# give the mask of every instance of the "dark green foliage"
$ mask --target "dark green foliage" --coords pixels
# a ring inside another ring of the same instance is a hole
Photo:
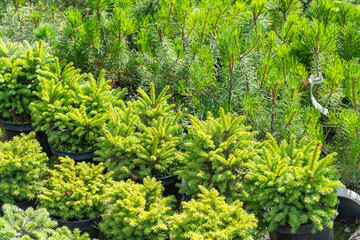
[[[16,43],[6,43],[0,40],[0,90],[2,93],[0,96],[0,109],[1,113],[0,118],[4,119],[11,122],[31,122],[29,104],[38,98],[31,92],[39,89],[38,71],[45,68],[52,60],[48,46],[42,41],[36,43],[32,46],[26,42],[22,44]]]
[[[100,224],[100,229],[112,239],[123,240],[133,239],[134,240],[163,240],[168,239],[170,228],[171,205],[172,199],[171,197],[162,197],[163,186],[160,181],[158,181],[154,178],[148,177],[144,179],[143,184],[137,184],[131,180],[116,182],[108,191],[108,207],[103,215],[103,220]]]
[[[121,179],[131,178],[135,180],[142,179],[147,176],[160,177],[171,176],[179,165],[178,159],[182,142],[182,126],[179,124],[181,113],[176,113],[173,109],[173,105],[168,104],[167,99],[171,96],[166,94],[168,87],[164,89],[157,97],[155,94],[155,89],[152,83],[149,97],[141,88],[137,91],[141,97],[137,100],[124,103],[119,107],[109,107],[108,114],[110,118],[110,122],[105,129],[105,134],[100,141],[100,150],[96,152],[99,156],[98,161],[105,161],[105,166],[110,170],[114,172],[114,178]]]
[[[56,59],[55,62],[51,67],[49,71],[41,71],[40,84],[40,89],[34,93],[39,99],[31,104],[32,117],[36,120],[35,126],[37,130],[46,132],[52,145],[59,150],[73,152],[78,152],[94,150],[99,137],[102,135],[102,128],[107,119],[106,112],[108,104],[118,105],[119,99],[125,94],[126,90],[110,90],[109,80],[105,80],[105,73],[103,70],[97,80],[90,74],[80,74],[80,70],[73,67],[71,62],[65,66]],[[52,131],[51,127],[58,127]]]
[[[215,118],[210,115],[204,122],[191,116],[191,127],[188,128],[189,141],[185,145],[185,153],[183,156],[183,165],[177,173],[179,177],[185,180],[185,184],[181,186],[181,191],[194,197],[199,193],[199,185],[203,185],[206,189],[216,188],[220,193],[226,197],[227,201],[234,201],[244,194],[242,185],[244,176],[246,172],[246,168],[244,164],[256,156],[256,143],[254,139],[255,132],[249,132],[250,127],[244,125],[245,117],[230,113],[226,114],[221,108],[219,118]]]
[[[5,204],[2,208],[4,215],[3,217],[0,217],[0,240],[45,240],[49,239],[53,232],[53,228],[57,225],[56,221],[51,220],[48,213],[46,209],[42,208],[35,210],[33,208],[29,208],[25,211],[15,206],[16,205]]]
[[[350,109],[345,109],[341,111],[336,113],[332,113],[329,117],[330,123],[334,125],[338,132],[338,141],[336,141],[338,151],[340,156],[338,159],[338,168],[341,173],[342,177],[341,179],[345,185],[349,188],[354,190],[358,189],[360,182],[359,174],[360,172],[360,137],[359,133],[360,129],[360,117],[359,113]]]
[[[333,220],[337,213],[335,209],[337,202],[337,188],[344,186],[338,179],[338,174],[336,169],[333,165],[335,153],[330,154],[323,158],[320,158],[321,146],[320,142],[312,141],[308,141],[304,138],[297,143],[295,137],[291,139],[289,143],[283,140],[279,146],[275,139],[268,134],[269,141],[265,141],[261,157],[255,159],[247,164],[250,170],[246,178],[246,185],[251,197],[247,198],[250,208],[263,215],[264,220],[268,224],[268,230],[271,231],[280,226],[290,225],[294,233],[300,225],[310,223],[314,225],[312,231],[321,230],[326,226],[330,228],[333,226]]]
[[[219,196],[219,193],[214,189],[208,190],[201,186],[199,186],[201,193],[199,193],[197,200],[192,199],[190,202],[182,202],[183,212],[179,214],[175,214],[172,218],[172,223],[171,228],[170,239],[175,240],[191,239],[192,240],[220,240],[233,239],[252,240],[256,230],[257,224],[257,220],[253,214],[248,214],[243,208],[243,203],[237,200],[229,204],[226,203],[224,197]]]
[[[5,142],[0,142],[0,202],[7,203],[13,203],[36,198],[39,193],[42,186],[42,180],[46,174],[48,158],[35,138],[35,133],[31,132],[30,134],[13,137],[13,140]]]
[[[55,165],[55,170],[49,170],[50,177],[44,181],[44,187],[42,188],[42,192],[38,197],[40,200],[40,205],[46,208],[52,216],[65,220],[79,220],[97,217],[101,214],[105,207],[104,202],[105,201],[106,189],[112,185],[111,173],[104,174],[104,168],[102,164],[96,165],[83,162],[76,163],[68,157],[60,159],[61,163],[60,165]]]

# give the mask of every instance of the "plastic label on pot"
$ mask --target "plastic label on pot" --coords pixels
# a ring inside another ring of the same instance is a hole
[[[323,78],[322,74],[320,72],[320,76],[318,77],[315,75],[310,75],[309,82],[311,84],[311,88],[310,92],[311,96],[311,100],[314,107],[318,110],[324,115],[327,115],[328,111],[328,109],[320,105],[317,101],[313,95],[313,92],[312,92],[314,85],[320,84],[324,81]]]

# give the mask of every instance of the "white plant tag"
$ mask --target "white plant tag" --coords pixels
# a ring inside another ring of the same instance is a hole
[[[314,85],[320,84],[324,81],[321,72],[319,77],[316,77],[316,75],[310,75],[309,82],[311,85],[311,91],[310,89],[311,96],[311,100],[314,107],[318,110],[324,115],[327,115],[328,111],[328,109],[320,105],[314,97],[312,92]]]

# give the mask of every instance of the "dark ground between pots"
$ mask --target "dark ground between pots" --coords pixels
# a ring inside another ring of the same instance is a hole
[[[360,225],[359,224],[351,224],[351,225],[343,223],[337,222],[335,222],[334,227],[334,240],[360,240],[360,236],[359,238],[353,238],[349,239],[350,237],[351,236],[356,232]]]
[[[334,240],[360,240],[360,227],[359,229],[360,224],[351,224],[351,225],[343,223],[337,222],[335,222],[334,227]],[[267,234],[266,236],[259,240],[270,240],[269,236]]]

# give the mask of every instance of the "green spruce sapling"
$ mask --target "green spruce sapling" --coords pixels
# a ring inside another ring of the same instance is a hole
[[[42,152],[42,148],[35,138],[35,133],[33,132],[27,135],[22,134],[13,138],[13,140],[5,142],[0,142],[0,202],[7,203],[14,203],[32,199],[35,199],[40,192],[40,188],[43,186],[42,182],[47,170],[47,163],[48,159],[45,153]]]
[[[105,135],[101,138],[99,146],[101,149],[95,152],[99,155],[98,161],[104,161],[107,168],[114,172],[114,179],[125,179],[130,177],[134,180],[141,180],[147,176],[151,176],[159,178],[173,175],[176,168],[179,164],[178,158],[182,141],[182,126],[179,124],[181,113],[176,113],[173,109],[174,105],[167,104],[167,99],[171,96],[166,94],[169,87],[164,88],[160,94],[156,97],[154,84],[150,84],[150,96],[140,88],[138,91],[140,98],[134,101],[130,101],[120,107],[109,107],[108,113],[110,121],[105,128]]]
[[[323,158],[320,158],[321,148],[320,142],[314,141],[309,141],[303,137],[298,143],[294,136],[288,143],[285,139],[279,145],[272,136],[268,133],[268,140],[264,144],[260,158],[253,159],[247,165],[250,169],[246,177],[246,187],[250,194],[247,200],[248,206],[259,214],[262,214],[265,222],[268,223],[268,230],[272,231],[281,226],[290,226],[293,233],[303,224],[313,224],[312,233],[327,227],[333,228],[333,220],[337,213],[335,207],[337,203],[337,188],[342,187],[336,168],[332,163],[334,162],[336,153],[330,154]]]
[[[106,111],[108,104],[117,105],[120,98],[125,94],[126,90],[110,90],[110,80],[105,80],[105,73],[103,70],[96,80],[92,75],[80,74],[80,70],[73,67],[71,63],[64,67],[56,58],[54,63],[49,71],[41,71],[40,86],[40,90],[35,93],[40,99],[31,104],[32,115],[36,122],[36,129],[44,131],[48,136],[50,143],[56,148],[63,151],[74,152],[79,152],[95,150],[98,139],[102,134],[102,128],[107,120]]]
[[[172,197],[163,197],[162,195],[163,187],[160,181],[158,181],[154,178],[146,177],[143,182],[143,184],[137,184],[131,180],[116,182],[108,191],[108,207],[102,216],[103,220],[100,224],[100,229],[111,238],[121,240],[129,239],[140,240],[163,240],[168,239],[170,228],[170,217],[172,213]]]
[[[207,190],[204,186],[199,186],[200,192],[198,195],[197,200],[192,199],[190,202],[183,202],[183,210],[180,214],[176,214],[172,216],[170,239],[177,240],[187,239],[212,240],[238,239],[247,240],[253,240],[256,232],[257,222],[258,221],[253,214],[248,214],[243,208],[243,203],[238,200],[236,200],[230,204],[226,203],[225,199],[215,189]]]
[[[0,90],[2,93],[0,96],[0,107],[1,113],[0,118],[10,122],[31,122],[29,104],[37,99],[37,96],[32,92],[39,89],[38,71],[46,69],[47,65],[53,60],[49,52],[49,48],[43,41],[37,42],[33,46],[26,42],[22,44],[14,43],[5,43],[0,39]]]
[[[45,240],[52,236],[54,229],[57,225],[56,221],[51,220],[48,213],[45,208],[42,208],[35,210],[33,208],[29,208],[25,211],[21,209],[14,205],[9,204],[5,204],[2,208],[4,215],[0,219],[0,239],[5,240]]]
[[[254,139],[255,132],[250,132],[250,127],[244,125],[245,117],[234,114],[227,113],[221,108],[219,117],[215,118],[210,115],[207,119],[203,121],[191,116],[191,127],[188,128],[188,134],[189,140],[185,144],[185,152],[182,156],[182,166],[177,172],[180,178],[185,179],[185,184],[181,185],[180,191],[194,197],[199,193],[199,185],[203,185],[207,189],[215,188],[229,201],[233,201],[244,195],[243,186],[243,181],[246,171],[245,163],[252,159],[256,154],[256,143]]]
[[[105,207],[105,201],[106,189],[112,185],[111,173],[103,173],[105,169],[102,163],[96,165],[83,162],[76,163],[71,159],[67,157],[65,158],[60,158],[61,164],[55,165],[55,169],[49,171],[50,177],[44,181],[44,186],[41,193],[38,197],[40,200],[40,205],[46,208],[53,217],[56,217],[64,221],[74,220],[80,220],[98,217],[103,211]]]
[[[25,209],[25,211],[15,206],[16,205],[5,204],[2,208],[4,216],[0,217],[0,238],[3,240],[90,240],[87,233],[81,235],[79,229],[75,229],[73,233],[65,226],[60,228],[54,229],[57,225],[57,222],[52,220],[49,215],[49,214],[45,208],[40,208],[36,210],[32,208]]]

